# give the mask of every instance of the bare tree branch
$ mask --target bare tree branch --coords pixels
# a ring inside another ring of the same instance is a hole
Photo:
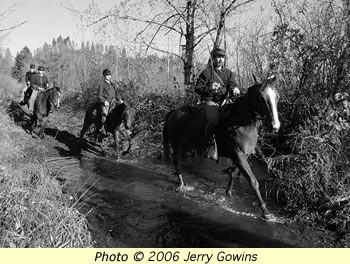
[[[183,14],[183,13],[178,10],[171,2],[170,0],[166,0],[166,1],[176,12],[184,21],[186,21],[187,24],[188,22],[186,18]]]
[[[158,48],[150,45],[147,43],[143,41],[142,43],[146,45],[148,50],[148,48],[149,48],[156,51],[171,55],[175,56],[179,58],[183,61],[184,61],[183,57],[175,53],[171,52],[161,49]]]
[[[4,29],[0,29],[0,32],[9,31],[22,25],[26,23],[28,21],[25,21],[21,22],[22,23],[16,25],[9,28]]]
[[[247,4],[256,1],[254,0],[247,0],[244,2],[238,4],[234,6],[233,5],[235,1],[236,3],[236,0],[232,2],[229,7],[227,7],[225,11],[226,15],[230,13],[232,11],[237,9],[238,8]]]
[[[227,7],[224,11],[225,14],[227,14],[235,3],[236,3],[237,0],[233,0]]]
[[[145,27],[144,29],[137,33],[134,39],[135,40],[143,33],[151,26],[151,23],[148,23]],[[157,17],[161,14],[157,14],[151,21],[153,22],[156,18]]]
[[[145,53],[149,52],[148,51],[148,49],[151,45],[156,36],[160,30],[161,30],[162,26],[159,26],[158,28],[151,39],[148,45],[147,46]]]
[[[100,22],[110,17],[115,17],[119,19],[131,20],[140,22],[152,24],[167,28],[178,33],[179,34],[181,34],[181,32],[170,26],[162,24],[162,23],[150,20],[145,20],[132,17],[128,16],[119,16],[114,14],[110,14],[103,17],[92,23],[87,25],[87,26],[91,26]]]

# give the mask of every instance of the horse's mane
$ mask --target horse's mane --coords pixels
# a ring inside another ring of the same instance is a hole
[[[243,107],[247,109],[249,109],[248,101],[247,99],[251,94],[254,91],[262,86],[262,84],[255,84],[247,88],[247,91],[243,94],[235,98],[234,102],[223,106],[222,109],[222,116],[228,124],[233,122],[235,123],[238,122],[233,120],[237,120],[237,113],[241,111],[238,110]],[[252,118],[244,119],[249,121],[249,122],[254,120],[253,115],[250,117]],[[243,104],[247,104],[246,106]]]

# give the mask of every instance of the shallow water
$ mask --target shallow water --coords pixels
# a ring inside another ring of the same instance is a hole
[[[241,176],[237,176],[234,187],[234,195],[230,198],[225,195],[225,189],[228,182],[228,176],[221,171],[229,166],[228,160],[223,160],[218,164],[212,161],[198,159],[185,162],[184,182],[194,189],[183,192],[174,191],[178,179],[172,174],[173,167],[162,162],[133,160],[116,161],[112,159],[97,157],[68,157],[56,159],[46,160],[49,167],[57,172],[58,178],[64,181],[64,188],[68,193],[73,193],[76,199],[80,199],[80,210],[88,215],[89,226],[97,247],[332,247],[333,238],[325,233],[309,229],[294,222],[284,216],[282,210],[270,202],[266,205],[279,220],[274,222],[268,222],[260,218],[261,213],[252,190],[246,179]],[[261,186],[268,175],[263,166],[255,161],[253,168]]]

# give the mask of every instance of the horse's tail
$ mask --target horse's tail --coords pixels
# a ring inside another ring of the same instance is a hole
[[[163,128],[163,151],[164,159],[167,161],[171,160],[170,159],[170,144],[169,140],[168,125],[168,120],[171,113],[173,113],[174,110],[171,110],[166,116]]]

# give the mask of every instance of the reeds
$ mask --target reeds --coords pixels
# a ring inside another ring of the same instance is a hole
[[[5,113],[4,109],[0,109],[0,186],[0,247],[18,247],[22,248],[31,247],[37,248],[42,247],[64,247],[69,248],[92,247],[92,243],[91,236],[87,228],[87,219],[76,209],[78,205],[73,204],[69,194],[64,194],[60,185],[53,175],[43,163],[36,158],[36,153],[30,153],[33,155],[26,155],[24,149],[30,147],[28,144],[34,144],[32,138],[25,134],[23,130],[15,125]]]

